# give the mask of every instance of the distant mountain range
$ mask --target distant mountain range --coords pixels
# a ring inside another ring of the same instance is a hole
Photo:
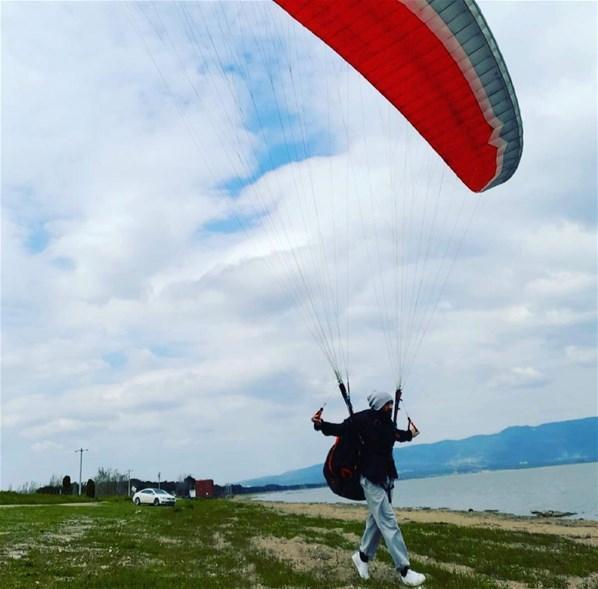
[[[510,427],[496,434],[474,436],[460,440],[450,440],[412,446],[398,444],[393,453],[402,479],[406,479],[491,470],[526,468],[598,461],[598,416],[580,419],[551,423],[535,426],[518,426]],[[281,485],[279,486],[325,484],[321,463],[309,467],[240,482],[245,486]],[[334,440],[331,436],[331,446]]]

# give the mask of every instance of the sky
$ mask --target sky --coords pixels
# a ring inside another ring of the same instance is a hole
[[[480,2],[514,81],[524,125],[524,153],[518,170],[508,184],[473,197],[373,89],[274,5],[261,3],[135,4],[92,2],[2,3],[2,275],[1,488],[18,488],[30,480],[45,484],[52,475],[78,477],[78,448],[85,448],[83,478],[92,477],[99,467],[114,468],[144,479],[211,478],[222,484],[321,463],[331,441],[312,431],[309,416],[325,402],[325,419],[342,420],[346,413],[330,363],[349,373],[354,407],[363,409],[372,390],[392,391],[401,377],[407,410],[423,433],[414,444],[497,432],[511,425],[531,425],[597,415],[596,309],[597,5],[593,2]]]

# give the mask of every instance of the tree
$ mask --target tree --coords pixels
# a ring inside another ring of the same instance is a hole
[[[69,475],[65,475],[63,478],[62,483],[62,494],[64,495],[68,495],[72,494],[72,485],[71,480]]]
[[[87,497],[94,498],[95,496],[95,483],[93,479],[88,479],[85,490],[85,493]]]

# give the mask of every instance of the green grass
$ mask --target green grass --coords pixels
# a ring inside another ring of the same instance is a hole
[[[381,547],[378,558],[372,567],[373,579],[367,584],[359,580],[350,563],[350,556],[364,527],[358,522],[280,513],[255,503],[219,500],[199,501],[179,501],[175,508],[136,507],[128,501],[114,500],[77,507],[44,504],[35,508],[17,507],[0,509],[0,587],[147,588],[197,587],[206,588],[310,588],[327,589],[370,586],[385,589],[398,586],[386,549]],[[508,587],[509,580],[525,586],[556,589],[567,586],[573,576],[583,589],[598,588],[594,574],[598,571],[598,550],[557,536],[438,524],[408,524],[401,526],[407,543],[415,555],[411,564],[428,575],[427,589],[495,589]]]
[[[65,503],[72,503],[91,502],[96,501],[85,496],[69,495],[37,494],[39,493],[19,493],[11,491],[0,491],[0,505],[39,505]]]

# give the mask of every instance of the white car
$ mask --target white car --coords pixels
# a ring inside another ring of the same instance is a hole
[[[137,505],[144,504],[150,504],[155,506],[164,505],[175,505],[176,499],[174,496],[164,490],[153,488],[146,488],[135,493],[132,498],[133,502]]]

